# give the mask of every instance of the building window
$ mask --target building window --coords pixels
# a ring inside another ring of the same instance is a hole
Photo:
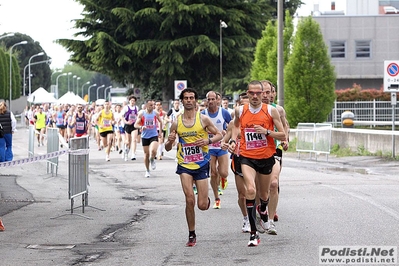
[[[356,58],[370,58],[371,56],[371,41],[355,41],[356,51]]]
[[[345,41],[330,41],[330,52],[331,58],[345,58],[346,50],[346,45]]]

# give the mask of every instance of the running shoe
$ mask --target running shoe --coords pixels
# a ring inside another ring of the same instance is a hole
[[[196,236],[189,236],[188,242],[186,243],[186,247],[194,247],[196,244]]]
[[[250,231],[250,223],[248,217],[244,218],[243,217],[243,221],[242,232],[245,233],[249,233]]]
[[[251,234],[250,237],[250,239],[248,243],[248,247],[258,246],[260,242],[260,239],[259,234],[257,231],[255,234]]]
[[[193,190],[195,195],[199,194],[198,193],[196,186],[193,186]]]
[[[223,193],[221,189],[220,188],[219,186],[218,189],[218,195],[223,195]]]
[[[123,152],[123,150],[121,149],[119,149],[119,154],[122,154]]]
[[[259,215],[256,215],[256,219],[255,223],[257,231],[262,234],[264,234],[266,231],[266,226],[264,222],[260,217]]]
[[[110,158],[107,154],[105,160],[108,161],[110,161]]]
[[[150,176],[150,172],[148,171],[146,171],[145,176],[147,178],[151,177]]]
[[[275,223],[276,222],[277,222],[279,218],[278,217],[278,216],[276,212],[273,219]]]
[[[260,205],[257,205],[256,208],[257,212],[260,216],[263,221],[266,222],[268,221],[268,214],[266,209],[264,212],[261,212],[260,207]]]
[[[131,160],[136,160],[136,156],[133,152],[132,155]]]
[[[220,203],[220,199],[216,199],[214,204],[213,209],[220,209],[221,207]]]
[[[220,185],[223,190],[225,190],[227,188],[228,182],[227,178],[221,178]]]
[[[267,223],[267,231],[266,229],[267,234],[273,235],[277,235],[277,230],[276,232],[274,221],[270,219]]]
[[[151,158],[150,161],[152,170],[155,170],[156,168],[156,163],[154,158]]]
[[[0,231],[5,231],[5,228],[3,223],[1,219],[0,220]]]

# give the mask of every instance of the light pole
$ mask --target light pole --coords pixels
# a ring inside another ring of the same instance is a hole
[[[78,93],[79,84],[79,80],[82,78],[78,77],[75,79],[77,80],[76,83],[76,95],[80,95]]]
[[[106,93],[107,89],[111,89],[112,88],[112,84],[111,86],[106,87],[104,91],[104,99],[106,100],[107,99],[106,95],[108,94]]]
[[[11,46],[9,51],[10,57],[10,89],[8,90],[10,90],[9,94],[10,92],[9,99],[9,109],[11,112],[11,108],[12,92],[12,50],[15,46],[29,43],[26,41],[22,41],[20,42],[15,44]]]
[[[51,77],[51,81],[52,83],[52,78],[54,74],[63,72],[60,70],[54,70],[56,71],[52,72]]]
[[[84,96],[83,89],[85,85],[90,84],[90,81],[87,81],[86,83],[82,85],[81,90],[81,96],[83,99]]]
[[[27,64],[24,68],[24,70],[23,75],[24,73],[23,80],[23,94],[25,97],[26,89],[26,70],[29,65],[33,66],[34,65],[43,63],[47,63],[51,62],[51,59],[47,59],[47,60],[40,61],[29,64]]]
[[[67,74],[68,78],[68,93],[70,90],[70,85],[69,80],[69,76],[72,75],[72,72],[68,72]]]
[[[104,88],[106,86],[104,84],[100,86],[97,88],[96,94],[97,92],[97,96],[96,100],[100,99],[99,98],[99,90],[100,88]]]
[[[7,37],[11,37],[15,35],[15,33],[8,33],[8,34],[1,36],[0,35],[0,39],[6,38]]]
[[[29,96],[31,93],[31,67],[30,69],[31,64],[31,60],[35,57],[36,57],[44,55],[44,52],[40,52],[40,53],[34,55],[30,57],[28,64],[28,80]]]
[[[89,99],[88,98],[90,104],[90,88],[97,86],[97,84],[94,84],[88,87],[88,97]]]
[[[72,87],[72,92],[74,92],[74,88],[75,88],[74,82],[75,78],[77,78],[76,74],[75,76],[74,74],[73,76],[72,79],[73,77],[72,82],[73,80]]]
[[[220,20],[220,93],[223,97],[223,83],[222,78],[223,78],[222,61],[222,29],[228,27],[226,23],[224,21]]]
[[[56,79],[56,91],[55,96],[58,100],[58,92],[59,94],[58,85],[58,81],[59,77],[69,75],[67,73],[63,73],[59,75],[58,75]]]

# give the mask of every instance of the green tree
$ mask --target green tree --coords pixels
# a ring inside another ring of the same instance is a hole
[[[335,97],[335,75],[334,68],[331,63],[325,43],[318,23],[309,16],[300,20],[298,24],[296,36],[294,38],[292,55],[285,68],[285,108],[290,125],[294,127],[301,122],[324,122],[332,109]]]
[[[26,80],[24,82],[22,78],[17,79],[17,84],[15,95],[16,98],[19,98],[21,94],[21,89],[25,88],[25,94],[27,95],[29,91],[28,84],[29,78],[28,71],[28,67],[29,59],[34,55],[44,51],[40,45],[40,43],[36,42],[30,37],[24,34],[16,33],[15,36],[2,39],[6,50],[8,51],[10,47],[16,43],[23,41],[27,41],[28,43],[24,45],[19,45],[13,49],[13,56],[18,55],[16,63],[19,67],[15,70],[20,73],[20,78],[25,76]],[[32,76],[31,81],[31,92],[34,92],[37,88],[42,87],[49,90],[51,83],[51,72],[49,64],[45,63],[36,64],[34,63],[45,61],[47,62],[50,58],[45,53],[44,55],[32,58],[31,63],[31,72]],[[9,69],[9,63],[8,66]]]
[[[290,11],[286,10],[284,19],[285,19],[283,31],[283,45],[284,67],[289,60],[291,54],[291,50],[294,30],[294,26],[292,16],[290,16],[289,12]],[[273,48],[268,51],[267,62],[267,71],[269,78],[268,78],[273,84],[277,85],[277,81],[278,77],[277,73],[278,65],[278,49],[277,28],[277,24],[275,28],[276,36],[274,39]]]
[[[268,57],[269,53],[273,48],[277,38],[277,31],[273,21],[269,20],[267,24],[265,29],[262,33],[262,38],[258,40],[255,52],[254,61],[252,65],[251,74],[251,80],[262,80],[266,79],[271,80],[272,78],[267,71],[268,69]]]
[[[266,79],[270,81],[274,84],[277,84],[277,62],[278,64],[277,49],[278,42],[277,35],[277,21],[268,21],[266,28],[262,33],[262,38],[258,42],[256,47],[255,58],[254,62],[252,66],[251,74],[251,78],[255,80],[264,80]],[[288,62],[291,51],[292,42],[294,27],[292,17],[290,15],[288,10],[286,10],[285,15],[285,20],[283,34],[284,44],[283,48],[284,52],[284,65]]]
[[[85,40],[77,40],[59,39],[59,43],[72,53],[71,60],[86,69],[102,73],[109,76],[114,80],[125,84],[132,83],[136,86],[154,91],[163,91],[163,99],[173,98],[173,80],[178,79],[187,79],[189,86],[200,89],[210,84],[217,84],[219,80],[219,31],[220,19],[228,23],[228,28],[223,28],[223,75],[227,78],[242,78],[246,76],[253,60],[253,48],[266,22],[270,18],[268,1],[250,1],[208,0],[204,1],[162,0],[136,1],[113,0],[76,0],[84,6],[83,18],[75,21],[75,28],[82,30],[75,37],[82,36]]]
[[[8,77],[7,73],[9,73],[7,66],[9,65],[6,54],[3,48],[0,48],[0,99],[5,99],[7,98],[6,91],[8,78],[5,77]]]

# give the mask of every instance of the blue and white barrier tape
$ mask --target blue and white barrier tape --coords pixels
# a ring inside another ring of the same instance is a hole
[[[89,154],[89,149],[80,149],[76,150],[65,150],[53,152],[42,155],[35,156],[31,158],[27,158],[16,160],[11,161],[3,162],[0,163],[0,168],[5,167],[9,167],[21,165],[30,163],[34,163],[43,160],[45,160],[61,156],[62,155],[68,153],[75,155],[84,155]]]

